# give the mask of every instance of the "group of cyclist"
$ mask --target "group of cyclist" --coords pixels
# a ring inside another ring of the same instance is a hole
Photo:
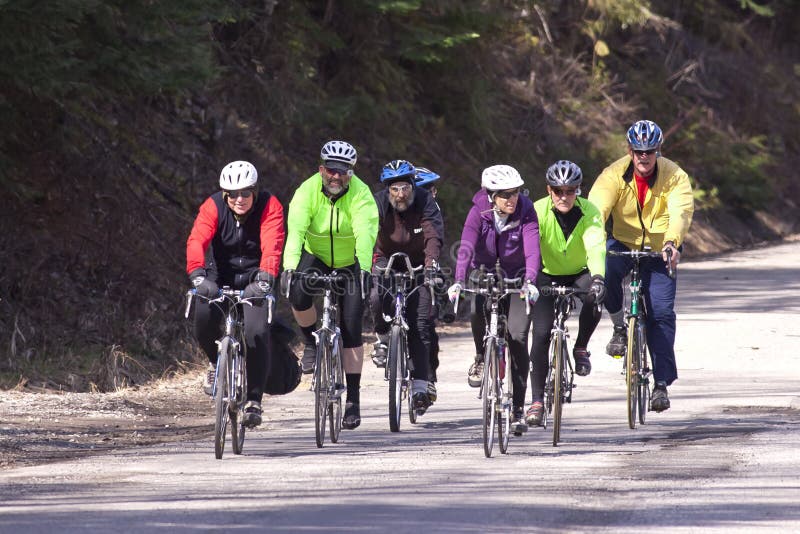
[[[445,294],[454,302],[476,271],[501,269],[503,277],[522,279],[520,298],[504,298],[502,312],[506,317],[513,387],[513,422],[516,433],[543,423],[543,393],[547,369],[547,349],[553,317],[553,297],[540,296],[540,288],[549,284],[574,285],[585,290],[573,355],[576,375],[585,376],[592,370],[588,342],[601,317],[599,305],[604,302],[615,327],[606,351],[612,355],[624,354],[627,335],[622,301],[622,280],[631,266],[623,257],[606,256],[606,250],[645,249],[663,250],[663,260],[642,263],[649,347],[653,360],[655,385],[650,408],[658,412],[670,408],[666,389],[677,377],[674,352],[676,281],[667,274],[666,260],[675,266],[694,211],[689,176],[677,164],[659,155],[664,136],[655,122],[643,120],[633,124],[627,132],[628,153],[600,173],[587,198],[580,197],[583,175],[578,165],[565,159],[553,163],[545,174],[548,195],[533,203],[527,196],[521,174],[508,164],[486,167],[463,228],[453,278]],[[384,187],[375,194],[354,172],[358,153],[345,141],[329,141],[322,147],[318,171],[299,186],[290,201],[286,218],[276,197],[258,188],[256,168],[239,160],[223,167],[219,190],[202,204],[187,242],[187,273],[198,294],[214,297],[221,285],[244,290],[248,296],[263,297],[276,292],[282,254],[281,292],[287,294],[303,339],[302,372],[311,373],[315,364],[317,316],[313,298],[319,288],[297,273],[344,274],[337,289],[347,396],[341,427],[352,430],[360,425],[360,385],[363,362],[362,317],[367,296],[377,338],[371,357],[379,368],[386,365],[389,326],[385,319],[392,296],[386,287],[372,282],[393,253],[406,253],[413,265],[423,266],[415,283],[441,288],[443,277],[439,263],[444,241],[444,221],[435,197],[438,174],[401,159],[385,164],[379,180]],[[438,337],[434,326],[438,308],[433,291],[415,291],[406,302],[409,348],[413,364],[411,393],[414,407],[421,415],[437,398]],[[251,427],[261,423],[261,400],[270,365],[270,330],[266,322],[266,305],[245,306],[248,387],[244,422]],[[213,386],[221,311],[200,302],[195,310],[194,332],[209,361],[203,387],[209,395]],[[467,373],[469,386],[481,386],[487,313],[485,298],[475,295],[470,316],[476,356]],[[532,403],[524,410],[528,376],[532,385]],[[614,225],[607,241],[605,227],[610,216]],[[529,354],[528,334],[533,323],[533,338]]]

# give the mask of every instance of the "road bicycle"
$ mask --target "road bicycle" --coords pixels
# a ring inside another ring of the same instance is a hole
[[[408,336],[409,326],[405,317],[407,299],[419,290],[429,290],[433,299],[433,290],[428,284],[419,284],[410,289],[425,266],[413,267],[408,256],[404,253],[394,253],[389,258],[385,268],[376,267],[378,282],[383,290],[393,294],[394,309],[393,316],[383,315],[385,321],[391,322],[388,352],[385,377],[389,384],[389,424],[391,432],[399,432],[402,415],[403,401],[407,401],[409,419],[412,424],[416,423],[419,412],[414,406],[411,374],[414,368],[408,345]],[[393,270],[395,261],[404,265],[401,269]]]
[[[646,332],[646,307],[641,285],[640,263],[643,258],[662,258],[662,252],[652,251],[648,246],[642,250],[619,251],[613,250],[608,251],[608,255],[628,257],[632,259],[632,267],[629,277],[629,309],[626,315],[627,331],[627,339],[626,354],[614,356],[623,358],[623,371],[626,383],[627,416],[630,429],[635,429],[638,415],[639,424],[645,424],[646,414],[649,409],[650,389],[649,385],[652,374],[648,352]],[[667,263],[669,276],[674,278],[675,274],[669,261]],[[668,260],[671,253],[668,249]]]
[[[346,276],[335,271],[328,274],[293,272],[292,277],[297,279],[298,283],[306,282],[311,286],[315,284],[323,284],[323,301],[321,326],[313,333],[316,343],[316,356],[311,388],[314,392],[315,402],[315,436],[317,448],[323,447],[326,429],[326,422],[329,423],[329,438],[332,443],[337,443],[340,435],[342,420],[342,395],[346,389],[342,358],[343,347],[340,329],[338,325],[338,308],[335,295],[338,288],[335,284],[346,281]]]
[[[560,438],[563,405],[571,402],[574,386],[574,371],[569,357],[568,342],[569,335],[566,323],[576,305],[575,301],[576,295],[584,295],[589,292],[573,286],[550,285],[542,287],[540,291],[541,295],[554,297],[554,318],[548,352],[548,358],[549,366],[544,388],[544,399],[545,411],[543,419],[543,428],[547,427],[548,418],[552,415],[553,423],[553,446],[557,446]]]
[[[500,302],[509,295],[521,293],[522,278],[505,278],[497,274],[501,272],[498,258],[494,272],[486,272],[484,265],[470,276],[471,288],[463,288],[462,291],[485,296],[490,313],[486,333],[484,337],[484,371],[478,398],[482,400],[482,428],[484,455],[491,458],[496,431],[501,454],[507,453],[511,428],[513,405],[513,380],[508,379],[506,383],[507,357],[507,344],[505,338],[507,316],[500,313]],[[459,296],[455,296],[454,313],[458,310]]]
[[[225,287],[221,288],[217,297],[210,298],[197,294],[196,289],[188,290],[185,317],[188,318],[193,298],[199,297],[218,307],[225,315],[225,328],[223,336],[217,341],[218,351],[212,395],[215,411],[214,439],[216,459],[222,459],[225,445],[226,427],[230,421],[231,441],[234,454],[238,455],[242,453],[245,435],[244,410],[248,388],[246,366],[247,359],[242,306],[265,299],[268,307],[268,323],[272,323],[272,313],[274,306],[274,297],[267,291],[267,297],[243,297],[243,291]]]

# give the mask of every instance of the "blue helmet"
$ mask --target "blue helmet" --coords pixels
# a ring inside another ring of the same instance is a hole
[[[389,182],[402,179],[405,179],[413,183],[416,172],[416,168],[409,162],[405,160],[393,160],[383,166],[380,179],[381,182]]]
[[[645,150],[658,149],[663,141],[663,135],[661,130],[658,125],[651,121],[647,120],[640,120],[633,124],[629,129],[627,133],[627,140],[632,150]]]
[[[439,179],[440,175],[426,168],[422,167],[416,167],[415,181],[417,186],[425,187],[428,186]]]

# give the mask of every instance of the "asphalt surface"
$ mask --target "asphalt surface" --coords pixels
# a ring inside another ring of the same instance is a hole
[[[443,336],[438,403],[412,427],[405,418],[398,434],[388,432],[387,388],[378,369],[365,362],[361,428],[342,432],[340,443],[317,448],[314,441],[312,395],[306,388],[266,402],[266,428],[247,434],[243,456],[233,456],[229,444],[222,460],[215,460],[211,440],[166,444],[59,463],[0,471],[0,532],[186,532],[190,531],[347,532],[641,532],[658,527],[670,532],[800,532],[800,357],[796,348],[800,339],[800,241],[680,265],[677,350],[680,379],[669,389],[673,408],[661,414],[649,413],[647,424],[631,431],[626,424],[623,365],[602,352],[612,329],[606,316],[591,342],[593,370],[589,377],[578,377],[573,402],[565,407],[561,445],[552,447],[550,430],[533,429],[510,443],[509,454],[483,457],[479,401],[465,379],[472,352],[471,339],[465,328]]]

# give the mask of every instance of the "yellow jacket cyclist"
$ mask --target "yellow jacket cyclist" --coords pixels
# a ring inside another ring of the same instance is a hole
[[[343,141],[330,141],[322,147],[319,171],[302,183],[295,193],[289,205],[287,221],[287,236],[283,259],[285,273],[308,271],[327,274],[335,270],[347,278],[337,290],[341,320],[340,324],[343,346],[343,363],[347,384],[347,401],[342,426],[347,429],[354,429],[360,424],[359,393],[363,357],[362,336],[362,284],[368,281],[372,263],[372,255],[378,230],[378,210],[372,193],[367,185],[352,173],[357,157],[355,147]],[[302,364],[304,373],[312,373],[315,360],[315,342],[313,333],[316,328],[317,315],[312,301],[317,288],[295,277],[292,281],[289,296],[295,318],[305,339]],[[284,280],[293,278],[285,275]]]
[[[649,247],[657,251],[670,252],[672,267],[676,266],[680,258],[680,252],[693,215],[693,193],[688,175],[674,162],[659,155],[664,134],[653,121],[643,120],[633,124],[627,132],[628,154],[604,169],[593,186],[588,198],[597,206],[604,221],[611,217],[613,225],[612,235],[607,244],[609,250],[628,250]],[[676,318],[674,308],[676,281],[669,277],[665,262],[657,258],[647,258],[641,264],[642,286],[645,290],[647,342],[653,361],[655,385],[650,407],[658,412],[668,409],[670,405],[666,389],[677,377],[674,348]],[[608,354],[625,354],[627,340],[622,295],[622,280],[632,266],[629,258],[607,255],[606,281],[608,292],[605,304],[614,324],[614,334],[607,347]]]

